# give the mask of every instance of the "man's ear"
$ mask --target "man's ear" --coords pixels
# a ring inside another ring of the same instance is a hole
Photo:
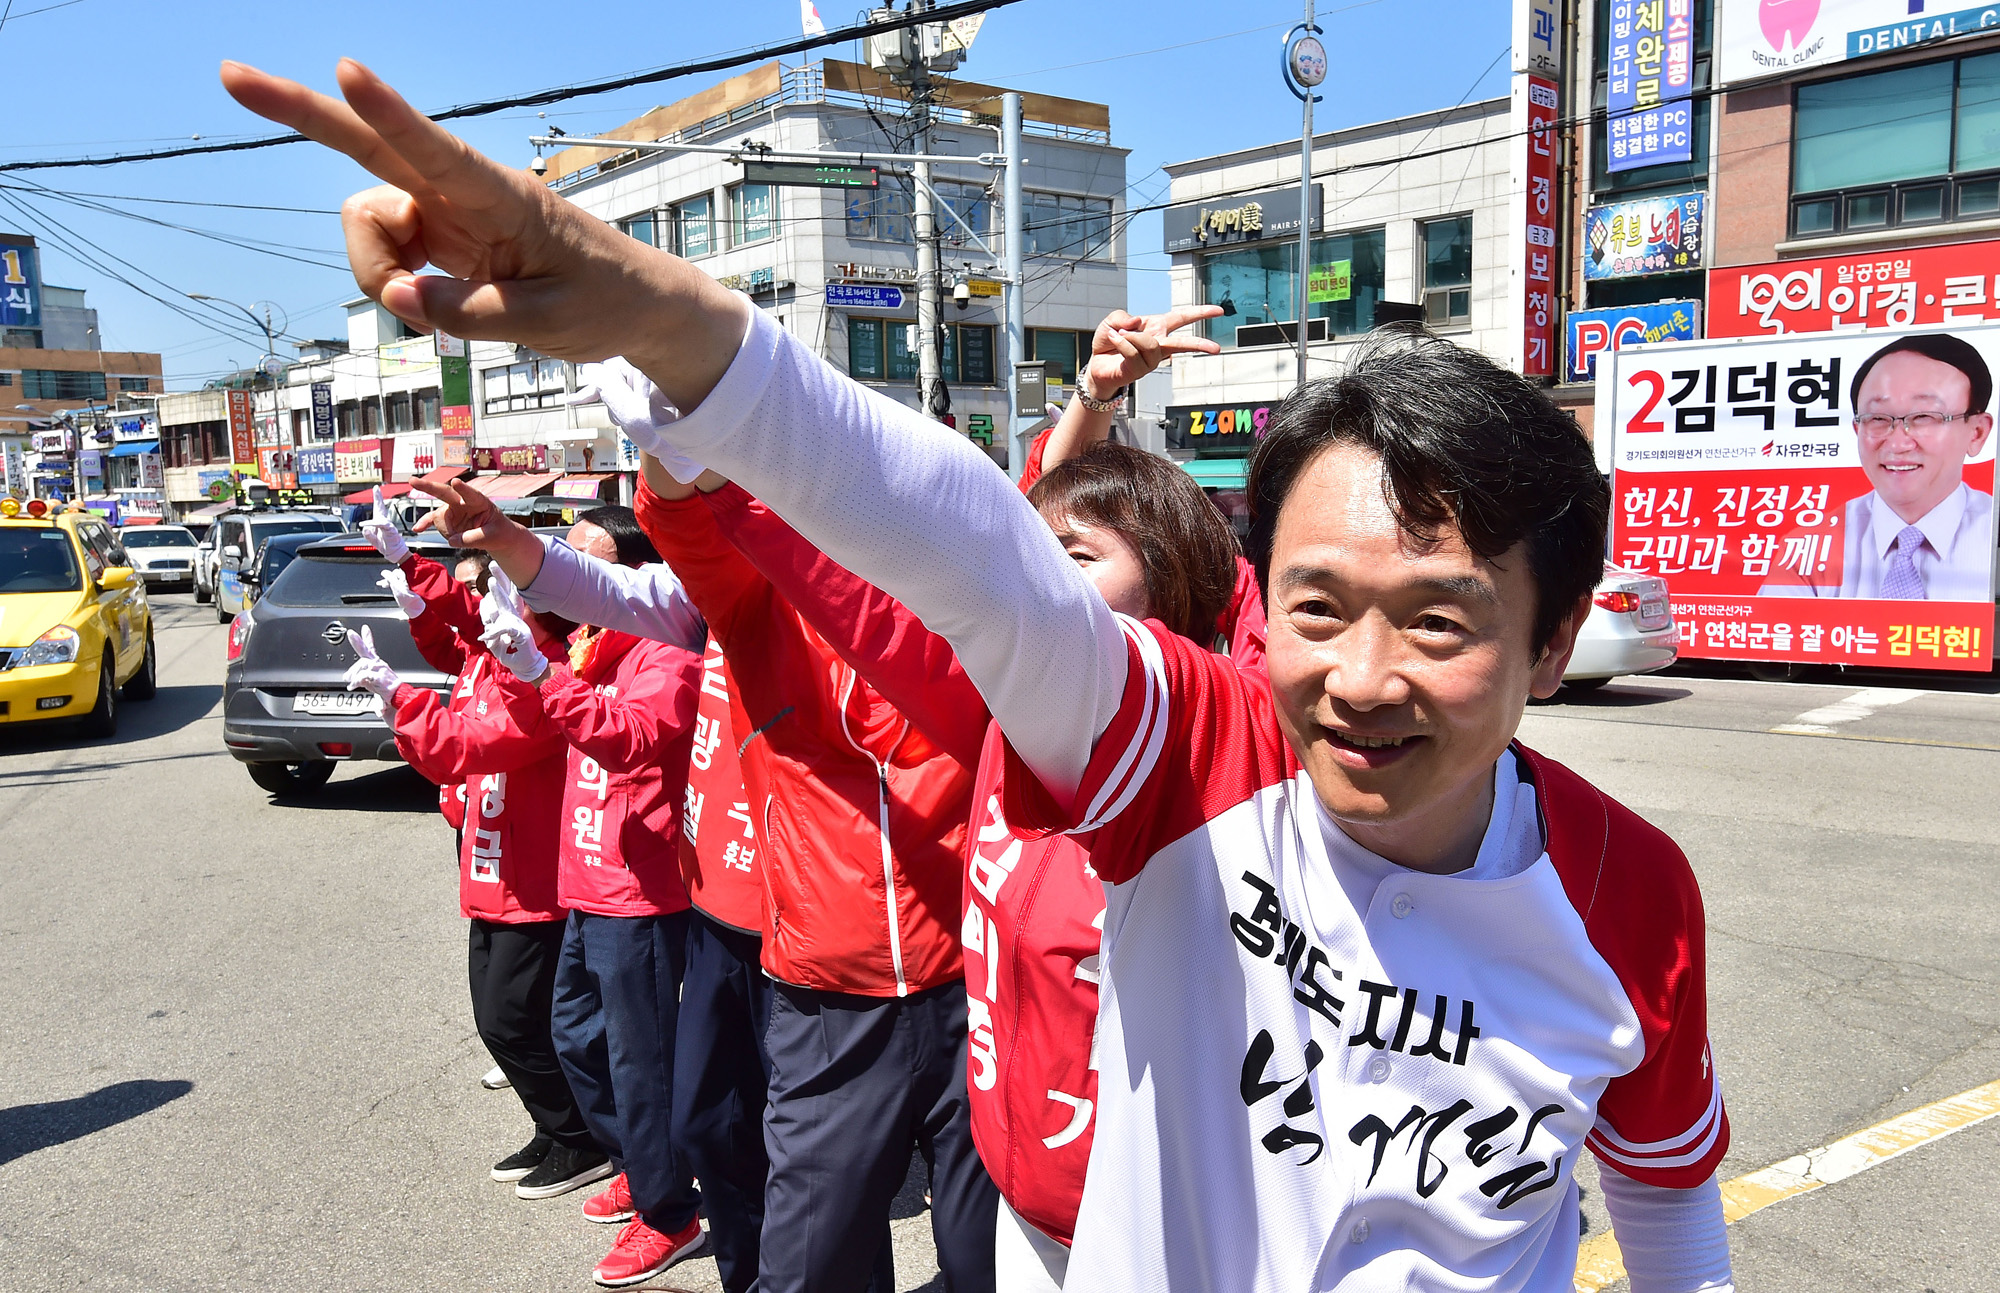
[[[1554,695],[1561,686],[1563,677],[1573,654],[1580,630],[1588,616],[1592,605],[1592,594],[1585,594],[1576,604],[1571,613],[1558,622],[1554,632],[1533,666],[1530,692],[1536,699],[1546,699]]]
[[[1967,453],[1967,459],[1977,456],[1982,450],[1988,437],[1992,434],[1994,423],[1993,415],[1983,412],[1970,415],[1970,419],[1975,429],[1975,435]]]

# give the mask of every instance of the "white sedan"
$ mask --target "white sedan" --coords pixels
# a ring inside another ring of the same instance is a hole
[[[167,584],[190,588],[194,586],[194,564],[197,552],[197,541],[192,533],[184,527],[171,525],[127,526],[119,531],[119,539],[130,559],[130,563],[140,574],[149,588]]]
[[[1672,665],[1678,657],[1678,638],[1666,582],[1658,577],[1632,571],[1606,562],[1603,577],[1594,594],[1591,612],[1578,636],[1576,647],[1564,677],[1564,686],[1579,691],[1598,689],[1617,676],[1650,672]]]

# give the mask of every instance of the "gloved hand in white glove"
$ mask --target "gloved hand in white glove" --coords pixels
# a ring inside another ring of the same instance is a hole
[[[392,595],[407,618],[413,620],[425,612],[426,606],[424,599],[410,588],[407,577],[400,569],[392,567],[379,577],[378,584]]]
[[[347,642],[359,657],[346,674],[345,683],[348,690],[364,690],[378,698],[385,719],[393,712],[395,693],[402,684],[401,677],[375,652],[370,627],[364,626],[358,633],[351,629],[347,632]]]
[[[517,590],[503,568],[496,563],[492,568],[489,591],[480,601],[480,614],[483,630],[481,640],[497,660],[518,678],[531,683],[539,681],[549,670],[548,660],[534,643],[534,635],[527,621],[527,610]]]
[[[569,401],[574,405],[602,402],[614,422],[636,447],[657,459],[678,482],[691,484],[702,474],[704,468],[681,453],[661,435],[661,429],[679,419],[680,414],[659,389],[634,366],[620,356],[601,362],[581,365],[578,370],[579,388]]]
[[[397,529],[388,511],[383,491],[378,484],[373,491],[373,517],[360,523],[359,529],[372,545],[393,565],[400,565],[409,555],[409,547],[404,537]]]

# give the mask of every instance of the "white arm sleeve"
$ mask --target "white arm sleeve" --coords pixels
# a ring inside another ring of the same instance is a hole
[[[1608,1167],[1600,1173],[1600,1186],[1629,1277],[1632,1293],[1733,1293],[1734,1285],[1720,1191],[1715,1177],[1692,1189],[1672,1189],[1640,1183]]]
[[[1048,789],[1065,802],[1075,793],[1094,743],[1118,711],[1125,683],[1128,647],[1114,616],[1016,487],[967,438],[835,372],[763,312],[745,304],[751,316],[742,348],[721,382],[698,408],[658,432],[681,451],[743,485],[834,560],[904,603],[934,632],[948,640],[1015,750]]]
[[[551,612],[578,623],[619,630],[702,654],[707,634],[706,625],[671,568],[659,563],[632,568],[578,553],[561,539],[544,539],[544,561],[534,580],[520,592],[530,609]]]

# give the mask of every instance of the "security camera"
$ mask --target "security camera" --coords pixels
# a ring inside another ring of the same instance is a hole
[[[530,170],[538,177],[546,175],[548,168],[547,160],[539,154],[530,162]]]
[[[961,277],[955,284],[952,293],[952,298],[958,309],[963,310],[968,306],[971,295],[968,281]]]

